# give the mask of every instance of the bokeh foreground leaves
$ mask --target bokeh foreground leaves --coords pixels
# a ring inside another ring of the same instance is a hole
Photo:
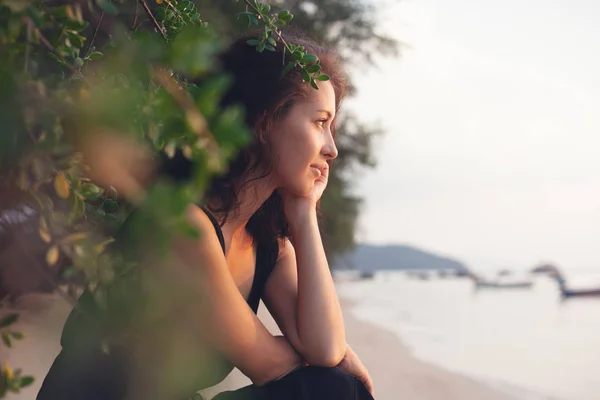
[[[189,300],[189,293],[170,285],[164,275],[150,274],[147,260],[168,257],[169,240],[174,234],[199,235],[185,221],[183,213],[187,204],[199,201],[211,176],[223,171],[238,149],[249,141],[249,132],[243,121],[244,110],[238,106],[222,108],[218,105],[230,79],[219,71],[215,56],[225,43],[202,18],[193,2],[185,0],[94,0],[48,1],[24,0],[0,0],[0,248],[18,256],[1,259],[3,273],[17,267],[33,272],[27,282],[51,288],[73,303],[83,288],[90,296],[90,321],[111,321],[110,329],[104,329],[100,344],[106,353],[114,346],[133,339],[146,328],[164,322],[172,310]],[[270,51],[282,38],[279,30],[294,17],[288,10],[272,10],[268,4],[249,1],[239,3],[239,14],[230,17],[247,18],[248,24],[260,27],[258,36],[247,43],[259,52]],[[283,42],[294,61],[282,66],[282,73],[298,67],[308,85],[329,78],[320,72],[319,60],[297,45]],[[177,151],[195,163],[191,179],[175,183],[156,175],[160,154],[172,158]],[[35,379],[5,364],[0,375],[0,397],[28,386]],[[6,306],[0,312],[0,332],[4,346],[11,346],[24,335],[12,329],[19,317]],[[124,230],[120,228],[133,208],[137,209]],[[15,291],[5,285],[1,289],[2,297]],[[113,241],[117,230],[126,240]],[[126,249],[114,247],[118,242],[127,243]]]

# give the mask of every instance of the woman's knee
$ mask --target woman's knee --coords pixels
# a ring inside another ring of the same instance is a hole
[[[353,377],[337,367],[317,367],[309,366],[305,368],[307,376],[308,376],[314,379],[318,379],[331,381],[342,380],[347,380]]]

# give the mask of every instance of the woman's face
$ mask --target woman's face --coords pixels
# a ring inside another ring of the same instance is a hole
[[[319,90],[309,89],[306,97],[295,102],[284,117],[274,125],[269,137],[275,161],[273,173],[273,177],[277,186],[287,190],[296,195],[308,195],[322,175],[328,176],[329,171],[327,161],[334,159],[338,154],[331,131],[332,122],[335,117],[335,93],[330,81],[318,82]]]

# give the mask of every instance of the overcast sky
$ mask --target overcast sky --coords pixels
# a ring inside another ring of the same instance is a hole
[[[475,269],[506,267],[525,268],[544,260],[556,262],[567,269],[600,269],[600,3],[592,0],[528,1],[403,0],[384,7],[385,30],[407,44],[398,60],[381,62],[379,71],[353,72],[359,88],[358,98],[349,104],[367,121],[380,121],[387,132],[376,148],[379,167],[361,177],[356,190],[367,199],[360,222],[359,241],[371,243],[405,243],[459,258]]]

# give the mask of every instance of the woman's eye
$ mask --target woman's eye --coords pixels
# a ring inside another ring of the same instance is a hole
[[[326,119],[322,120],[318,120],[317,123],[317,124],[322,127],[323,126],[325,125],[328,120]]]

